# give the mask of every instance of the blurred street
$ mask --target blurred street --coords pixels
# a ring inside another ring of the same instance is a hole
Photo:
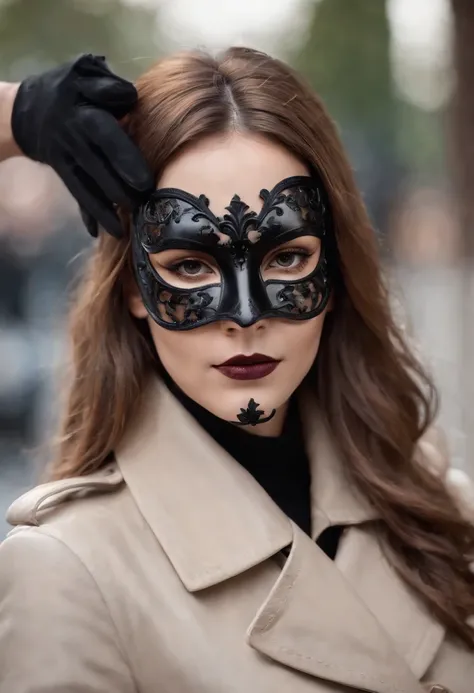
[[[24,455],[19,452],[18,447],[19,441],[13,441],[10,445],[3,443],[0,449],[0,453],[2,461],[0,493],[0,540],[4,537],[7,531],[11,528],[5,520],[5,514],[8,507],[13,500],[19,495],[30,488],[34,481],[34,476],[30,465]]]

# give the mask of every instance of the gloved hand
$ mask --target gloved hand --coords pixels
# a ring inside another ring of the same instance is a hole
[[[91,235],[97,236],[99,222],[112,236],[121,237],[122,229],[114,208],[114,203],[130,210],[154,188],[153,176],[139,150],[121,127],[119,120],[128,114],[136,103],[137,93],[134,85],[112,73],[108,68],[104,58],[84,54],[75,60],[38,76],[29,77],[21,83],[14,104],[12,116],[12,132],[18,146],[31,159],[50,165],[59,175],[80,206],[83,219]]]

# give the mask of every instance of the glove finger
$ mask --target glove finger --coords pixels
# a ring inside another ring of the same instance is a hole
[[[140,201],[149,193],[155,189],[155,183],[153,174],[139,149],[111,114],[99,109],[89,109],[83,108],[80,119],[83,132],[92,144],[101,150],[112,168],[128,186],[138,193],[136,202]]]
[[[84,78],[80,80],[79,87],[81,93],[87,102],[98,107],[107,109],[115,118],[121,119],[131,111],[137,102],[137,93],[134,85],[124,80],[121,80],[112,75],[98,78]]]
[[[107,108],[116,118],[122,118],[133,108],[137,100],[137,92],[133,83],[113,73],[108,67],[103,56],[81,55],[74,64],[74,69],[78,75],[77,84],[80,92],[87,101],[100,107]]]
[[[83,222],[86,228],[89,233],[93,238],[97,238],[98,234],[98,224],[96,219],[89,214],[83,207],[79,207],[80,214]]]
[[[68,149],[70,154],[78,165],[90,178],[94,180],[97,186],[109,201],[127,209],[132,209],[136,204],[133,193],[113,169],[104,157],[103,152],[86,141],[76,132],[68,132],[62,139]]]
[[[112,203],[106,198],[97,184],[83,171],[72,161],[63,160],[56,165],[55,169],[68,189],[80,206],[110,234],[116,238],[123,237],[123,232],[122,225],[115,212]],[[93,230],[93,224],[85,222],[90,234]]]

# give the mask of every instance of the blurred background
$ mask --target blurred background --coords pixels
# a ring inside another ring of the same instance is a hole
[[[379,237],[395,306],[417,346],[422,359],[430,366],[441,392],[441,423],[448,434],[453,464],[474,473],[474,157],[474,3],[470,0],[40,0],[0,0],[0,81],[18,81],[86,51],[106,56],[113,69],[132,80],[161,56],[181,48],[203,47],[214,51],[232,44],[247,45],[275,54],[300,70],[324,98],[340,130]],[[69,292],[92,243],[80,222],[76,205],[54,173],[46,167],[18,157],[0,164],[0,539],[7,528],[3,518],[7,505],[22,491],[33,484],[48,450],[44,446],[54,429],[57,406],[58,378],[66,354],[65,331]]]

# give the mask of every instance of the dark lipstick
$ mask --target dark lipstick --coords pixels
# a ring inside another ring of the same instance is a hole
[[[243,355],[238,355],[221,364],[214,367],[227,377],[238,380],[251,380],[263,378],[275,370],[280,361],[262,354],[255,353],[249,356]]]

